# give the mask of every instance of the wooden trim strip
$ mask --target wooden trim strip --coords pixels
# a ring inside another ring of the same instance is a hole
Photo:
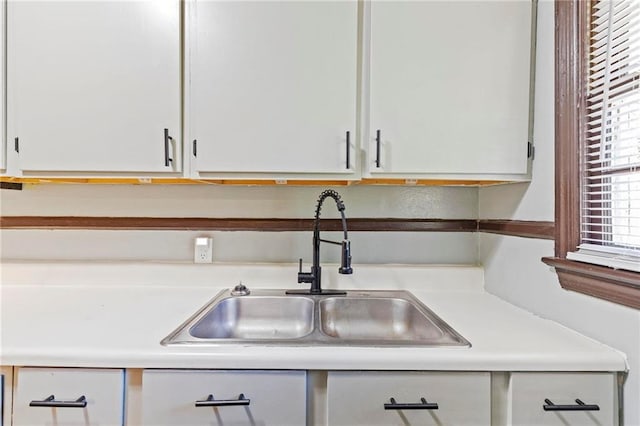
[[[614,269],[602,266],[568,260],[555,257],[546,257],[541,260],[546,264],[555,268],[561,285],[564,289],[578,292],[603,299],[640,310],[640,274],[634,272]]]
[[[478,220],[478,231],[483,232],[522,237],[542,239],[554,240],[555,236],[555,227],[554,222],[534,221],[500,220]]]
[[[142,230],[200,230],[223,231],[266,231],[270,232],[291,231],[308,231],[313,229],[313,219],[279,218],[205,218],[189,217],[183,218],[169,217],[165,218],[133,217],[83,217],[61,216],[0,216],[0,229],[61,229]],[[349,218],[348,223],[349,231],[393,232],[484,232],[528,238],[554,239],[554,222],[495,220],[454,219],[364,218]],[[321,230],[334,231],[341,231],[341,221],[337,219],[321,219]]]
[[[555,147],[555,221],[556,225],[555,256],[561,258],[566,258],[566,253],[575,249],[580,241],[580,139],[583,134],[584,124],[583,116],[586,110],[584,91],[586,84],[586,66],[585,62],[588,31],[587,22],[586,2],[578,0],[555,1],[555,4]]]
[[[474,232],[478,229],[476,220],[468,219],[408,219],[382,218],[380,219],[348,219],[349,230],[360,231],[379,231],[426,232]],[[339,220],[335,220],[337,225],[341,224]],[[341,229],[339,225],[335,227]]]
[[[287,231],[309,231],[313,229],[313,219],[276,218],[179,218],[117,217],[62,217],[40,216],[5,216],[0,218],[0,229],[79,229],[128,230],[203,230],[226,231],[268,231],[272,232]],[[349,231],[410,232],[474,232],[478,229],[476,220],[466,219],[413,219],[391,218],[349,218],[348,223]],[[341,221],[337,219],[322,219],[321,224],[321,230],[336,231],[341,230]]]

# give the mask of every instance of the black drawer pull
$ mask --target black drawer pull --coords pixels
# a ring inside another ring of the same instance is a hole
[[[376,159],[375,163],[377,168],[381,168],[381,131],[378,129],[376,132]]]
[[[418,409],[431,410],[436,410],[439,408],[437,403],[428,403],[423,396],[420,403],[397,403],[395,398],[390,398],[390,403],[384,403],[384,410],[414,410]]]
[[[586,404],[582,401],[580,399],[576,399],[575,401],[577,405],[558,405],[554,404],[550,399],[544,399],[545,404],[543,407],[544,411],[599,411],[600,407],[596,404]]]
[[[206,400],[199,400],[195,402],[195,407],[206,407],[229,406],[246,406],[250,405],[250,399],[245,398],[244,394],[242,392],[237,399],[233,400],[215,400],[212,394],[209,394]]]
[[[165,128],[164,131],[164,141],[165,167],[169,167],[173,161],[173,158],[171,158],[170,153],[170,142],[174,140],[173,139],[169,134],[169,129]]]
[[[29,405],[31,407],[38,407],[61,408],[82,408],[86,407],[87,403],[86,399],[84,395],[80,396],[77,400],[73,401],[56,401],[53,394],[43,400],[35,400],[30,402]]]
[[[346,169],[350,169],[350,131],[346,131]]]

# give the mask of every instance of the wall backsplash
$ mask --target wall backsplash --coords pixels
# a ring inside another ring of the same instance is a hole
[[[4,216],[136,216],[161,217],[244,217],[313,218],[317,196],[325,187],[256,186],[178,185],[82,185],[72,184],[44,185],[26,185],[22,191],[3,190],[0,194],[0,213]],[[450,218],[463,219],[477,219],[478,188],[459,187],[401,186],[355,186],[335,187],[345,201],[348,217]],[[325,217],[336,217],[328,208]]]
[[[316,200],[324,187],[252,187],[193,185],[178,186],[140,185],[26,185],[22,191],[2,191],[0,211],[4,216],[220,217],[234,218],[313,218]],[[226,262],[295,262],[300,256],[309,263],[311,255],[311,232],[238,232],[184,231],[36,230],[5,229],[0,232],[0,256],[4,259],[47,259],[191,261],[193,257],[193,238],[202,235],[213,235],[214,260]],[[445,187],[352,186],[335,188],[345,201],[347,217],[477,219],[478,193],[477,188]],[[349,235],[352,242],[354,263],[428,263],[461,264],[477,263],[477,238],[473,232],[353,232]],[[326,246],[322,260],[329,262],[338,262],[339,251]],[[328,207],[323,210],[323,218],[337,218],[337,210]]]

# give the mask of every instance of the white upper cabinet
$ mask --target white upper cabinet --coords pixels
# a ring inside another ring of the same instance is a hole
[[[528,179],[532,61],[531,38],[535,0],[491,1],[363,1],[214,1],[186,0],[76,1],[9,1],[6,5],[7,86],[6,127],[0,151],[0,169],[4,175],[32,177],[159,177],[358,180],[362,178],[517,180]]]
[[[370,112],[365,147],[368,152],[365,172],[368,176],[429,177],[515,175],[528,173],[527,146],[529,134],[532,14],[532,2],[528,0],[504,1],[373,1],[369,3],[370,25],[370,45],[367,50],[370,55]]]
[[[8,6],[8,136],[12,153],[16,161],[15,170],[25,174],[116,174],[177,172],[181,170],[180,0],[148,0],[144,1],[9,1]],[[13,145],[16,137],[19,143],[16,151]]]
[[[6,125],[5,114],[6,92],[5,78],[6,56],[6,45],[5,41],[6,27],[6,0],[0,0],[0,83],[0,164],[0,170],[6,170],[6,151],[7,147],[6,142]]]
[[[193,177],[226,177],[253,176],[264,174],[290,176],[301,174],[307,177],[339,176],[353,178],[356,167],[356,118],[358,59],[358,5],[356,1],[196,1],[190,4],[188,43],[188,94],[187,113],[189,144],[197,139],[197,154],[191,153]]]

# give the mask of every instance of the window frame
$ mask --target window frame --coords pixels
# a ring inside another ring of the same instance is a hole
[[[588,0],[555,0],[555,225],[555,257],[545,257],[541,261],[555,268],[561,285],[564,289],[578,292],[634,308],[640,309],[640,273],[621,270],[566,259],[568,252],[575,251],[580,242],[580,155],[581,139],[585,133],[585,120],[582,113],[586,111],[587,51],[589,45],[588,34]]]

